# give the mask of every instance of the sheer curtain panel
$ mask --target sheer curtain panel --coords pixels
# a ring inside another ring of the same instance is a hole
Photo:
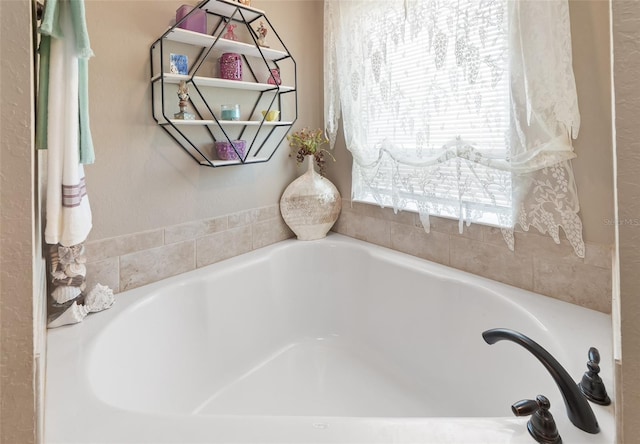
[[[425,230],[429,231],[429,214],[459,219],[461,231],[469,223],[482,223],[501,227],[510,250],[514,248],[513,228],[518,224],[525,230],[534,227],[559,241],[559,227],[563,228],[577,255],[585,257],[578,198],[570,160],[576,157],[571,142],[577,136],[580,122],[572,63],[568,5],[566,0],[532,1],[492,0],[325,0],[325,123],[330,142],[334,145],[341,117],[347,147],[353,155],[352,199],[420,213]]]

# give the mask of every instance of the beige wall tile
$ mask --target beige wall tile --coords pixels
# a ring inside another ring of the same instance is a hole
[[[88,262],[99,261],[105,259],[119,256],[149,249],[163,245],[164,239],[164,229],[136,233],[97,241],[91,241],[86,244],[86,253]]]
[[[254,222],[253,218],[254,210],[251,209],[239,212],[228,215],[228,229],[236,228],[242,226],[249,225]]]
[[[603,268],[611,268],[612,254],[612,247],[610,246],[588,243],[585,244],[585,258],[582,259],[577,256],[573,247],[561,231],[560,244],[556,244],[550,236],[541,234],[536,229],[532,229],[528,233],[518,229],[514,234],[515,238],[515,251],[522,254],[529,254],[536,257],[546,257],[553,260],[567,260],[579,262]],[[506,245],[500,229],[493,227],[484,227],[484,242],[499,245]]]
[[[611,270],[575,262],[563,261],[552,261],[545,258],[534,258],[534,291],[546,295],[578,305],[606,313],[611,313],[611,301],[612,289]]]
[[[419,257],[436,262],[447,265],[449,264],[449,235],[435,231],[427,234],[423,228],[410,226],[402,224],[391,223],[390,228],[391,248]]]
[[[385,217],[380,217],[370,216],[370,214],[382,214],[384,210],[372,205],[355,202],[351,202],[343,198],[343,207],[339,218],[332,230],[341,234],[352,237],[386,247],[391,247],[390,236],[390,222],[387,221],[388,215]]]
[[[196,239],[196,265],[198,268],[251,251],[252,249],[252,231],[250,226],[243,226]]]
[[[391,223],[385,220],[367,216],[356,215],[348,221],[349,224],[348,229],[352,237],[386,247],[391,248],[390,229]]]
[[[545,234],[540,234],[536,229],[532,228],[526,232],[520,229],[516,230],[515,234],[515,250],[520,253],[526,254],[530,254],[537,257],[542,256],[552,259],[566,259],[579,261],[589,265],[610,269],[612,266],[612,247],[607,245],[603,245],[592,243],[585,243],[585,258],[582,259],[577,256],[573,248],[562,231],[560,231],[560,244],[556,244],[554,240],[549,236]],[[483,227],[484,242],[491,243],[497,245],[506,245],[500,229],[493,227]]]
[[[251,209],[228,215],[229,220],[228,225],[229,228],[234,228],[251,224],[257,222],[280,218],[279,204]]]
[[[279,205],[275,204],[277,205],[272,205],[254,209],[252,211],[253,222],[259,222],[274,219],[280,219],[281,217],[279,207]]]
[[[612,266],[612,260],[613,248],[612,246],[596,244],[592,243],[585,243],[585,255],[584,262],[585,264],[608,269],[611,270]]]
[[[134,288],[191,270],[195,268],[195,240],[171,244],[164,246],[130,254],[124,255],[120,257],[120,290],[123,291]]]
[[[228,224],[227,215],[219,217],[177,225],[165,228],[165,244],[169,244],[194,239],[228,229]]]
[[[501,229],[497,227],[487,226],[482,226],[482,233],[483,235],[482,240],[483,242],[501,246],[507,246],[504,236]],[[517,228],[514,231],[514,235],[522,231],[521,229]]]
[[[289,228],[281,218],[275,218],[277,219],[272,219],[254,223],[252,226],[253,248],[254,249],[260,248],[295,236],[293,232]]]
[[[347,236],[354,237],[355,232],[352,229],[353,223],[358,216],[356,214],[353,209],[349,207],[345,208],[343,199],[343,206],[339,217],[334,225],[331,230],[333,231]]]
[[[397,223],[412,225],[415,223],[415,212],[407,211],[402,211],[394,212],[393,208],[383,208],[375,204],[372,204],[360,202],[352,202],[348,199],[343,199],[343,208],[346,206],[352,207],[352,209],[357,215],[367,216]]]
[[[575,262],[582,262],[582,259],[577,256],[572,246],[564,236],[560,236],[560,244],[556,244],[550,236],[546,235],[538,234],[537,230],[532,230],[528,232],[518,232],[514,233],[515,237],[515,252],[530,255],[534,257],[542,257],[554,260],[565,260]]]
[[[119,258],[115,257],[93,262],[87,263],[87,269],[86,292],[90,291],[96,284],[106,285],[112,289],[114,293],[120,292],[119,267]]]
[[[450,236],[450,266],[521,288],[529,290],[533,290],[533,266],[531,257],[509,251],[505,245],[504,247],[461,237]]]
[[[471,224],[468,226],[463,223],[463,232],[460,234],[459,221],[446,218],[431,216],[430,219],[430,232],[437,232],[478,240],[483,240],[483,231],[486,227],[479,224]],[[418,216],[417,221],[422,228],[422,224]]]

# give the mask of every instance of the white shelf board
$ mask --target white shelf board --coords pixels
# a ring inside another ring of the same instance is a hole
[[[245,160],[245,163],[253,163],[264,162],[268,160],[268,157],[256,157],[252,158],[249,158]]]
[[[192,81],[199,86],[214,87],[260,91],[275,90],[275,85],[253,82],[240,81],[208,77],[194,76]],[[187,81],[191,79],[191,76],[179,74],[165,73],[164,76],[164,82],[171,84],[177,84],[181,81]],[[294,89],[292,86],[280,85],[279,88],[280,91],[291,91]],[[157,75],[152,78],[152,82],[157,81],[161,75]]]
[[[194,120],[189,120],[169,119],[169,122],[175,125],[195,126],[202,125],[216,125],[216,122],[213,120],[202,120],[198,119]],[[262,121],[239,121],[223,120],[219,120],[220,125],[231,126],[259,126]],[[281,126],[292,125],[294,122],[284,121],[265,121],[261,124],[264,126]]]
[[[211,163],[215,166],[238,165],[243,163],[238,159],[234,160],[211,160]],[[245,160],[243,164],[264,162],[268,161],[268,157],[250,157]],[[200,164],[202,165],[209,166],[209,162],[201,161]]]
[[[215,160],[211,159],[211,163],[215,166],[238,165],[243,163],[238,159],[234,160]],[[200,161],[200,164],[206,166],[210,166],[209,162],[204,161]]]
[[[230,52],[243,54],[247,56],[260,57],[260,51],[266,60],[278,60],[290,56],[287,52],[256,46],[252,44],[236,41],[220,38],[216,42],[216,38],[210,35],[179,28],[174,28],[165,36],[168,40],[204,47],[211,47],[215,42],[215,49],[224,52]]]
[[[222,0],[210,0],[204,4],[201,8],[215,14],[230,17],[237,9],[241,10],[245,20],[250,22],[263,15],[266,13],[259,9],[243,5],[237,2]],[[239,14],[235,14],[234,18],[239,19],[241,18]]]

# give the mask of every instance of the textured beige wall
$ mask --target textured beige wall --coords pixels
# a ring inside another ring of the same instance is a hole
[[[96,55],[90,62],[91,125],[95,143],[97,162],[86,168],[89,195],[95,223],[89,239],[95,240],[134,233],[227,214],[277,203],[283,190],[299,172],[288,155],[286,140],[268,163],[211,169],[199,166],[153,121],[151,114],[149,52],[150,46],[169,26],[183,0],[113,2],[104,0],[90,0],[85,4],[92,47]],[[266,11],[269,19],[297,62],[299,117],[296,127],[322,127],[322,1],[255,0],[251,5]]]
[[[35,352],[36,342],[34,331],[34,294],[38,292],[35,276],[38,267],[35,262],[34,176],[32,93],[30,3],[26,0],[13,1],[0,1],[0,56],[2,61],[0,72],[0,311],[0,442],[27,444],[37,442],[37,409]]]
[[[579,157],[573,161],[574,172],[579,193],[584,230],[583,235],[585,241],[607,245],[613,245],[613,225],[609,225],[604,222],[613,219],[613,186],[611,128],[610,60],[609,51],[609,19],[608,0],[571,0],[570,6],[573,55],[573,61],[582,123],[578,139],[574,143],[575,151]],[[328,175],[334,182],[344,197],[349,197],[351,192],[351,156],[344,147],[344,143],[340,133],[336,148],[337,165],[331,165],[332,169]]]
[[[621,336],[621,380],[618,380],[619,389],[617,393],[622,394],[621,410],[623,440],[627,443],[636,443],[640,434],[640,325],[640,274],[640,186],[640,94],[640,9],[637,1],[614,0],[612,10],[614,60],[615,116],[617,172],[618,218],[618,235]]]
[[[572,161],[580,200],[584,230],[583,235],[585,241],[611,245],[614,237],[614,226],[606,222],[613,219],[614,212],[613,181],[613,160],[611,118],[611,97],[609,0],[569,0],[572,37],[573,62],[581,119],[581,126],[579,136],[574,145],[578,158]]]

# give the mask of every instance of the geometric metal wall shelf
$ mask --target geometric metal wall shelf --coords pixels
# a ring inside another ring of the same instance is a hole
[[[297,91],[297,74],[295,61],[271,24],[263,11],[233,1],[221,0],[204,0],[153,43],[150,49],[152,116],[168,135],[200,165],[214,167],[265,162],[271,158],[285,138],[298,116]],[[222,53],[237,53],[242,57],[243,80],[229,80],[220,78],[218,60]],[[178,87],[183,80],[189,88],[189,111],[196,116],[194,120],[180,120],[173,117],[178,111]],[[207,34],[180,28],[198,9],[207,13]],[[171,54],[185,54],[189,60],[188,74],[171,73],[169,61]],[[221,105],[241,103],[241,115],[239,120],[222,120],[220,112]],[[225,160],[217,156],[214,147],[218,141],[227,142],[233,147],[237,159]],[[268,47],[258,45],[260,37],[256,30],[261,23],[268,29]],[[282,83],[269,82],[273,68],[279,70]],[[276,120],[268,121],[261,112],[275,110],[279,114]],[[246,152],[239,152],[231,142],[245,140]],[[223,38],[229,31],[230,24],[238,40]]]

